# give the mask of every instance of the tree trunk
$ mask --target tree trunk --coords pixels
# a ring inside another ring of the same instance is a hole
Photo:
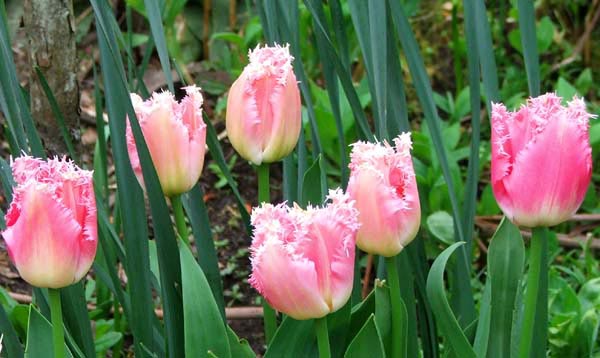
[[[63,155],[67,153],[67,148],[51,106],[34,68],[39,67],[56,99],[58,106],[65,120],[65,124],[75,148],[79,147],[80,138],[79,99],[79,89],[76,75],[78,63],[76,56],[75,24],[72,0],[24,0],[24,22],[29,45],[31,111],[39,133],[46,149],[51,155]]]

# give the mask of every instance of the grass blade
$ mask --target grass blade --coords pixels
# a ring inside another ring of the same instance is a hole
[[[78,158],[76,155],[73,143],[71,137],[65,124],[65,120],[63,115],[60,109],[55,97],[50,88],[45,77],[38,66],[35,66],[34,71],[35,69],[36,74],[49,103],[54,116],[62,135],[68,151],[70,157],[76,162],[78,162]]]
[[[171,71],[170,61],[167,48],[163,25],[160,8],[157,0],[144,0],[144,1],[151,30],[162,67],[167,83],[169,89],[171,93],[175,93]]]
[[[107,17],[110,12],[107,3],[91,0],[96,18],[97,28],[101,30],[98,35],[102,73],[104,81],[107,101],[107,110],[110,119],[111,141],[115,163],[118,199],[121,206],[121,217],[123,225],[125,251],[127,255],[127,260],[123,262],[129,279],[129,289],[131,297],[132,311],[130,320],[134,341],[134,348],[137,356],[146,357],[143,347],[153,348],[153,335],[151,318],[154,314],[150,288],[150,268],[148,254],[148,237],[146,217],[143,195],[132,170],[127,152],[125,137],[125,126],[126,108],[123,99],[128,99],[128,94],[119,85],[123,73],[119,73],[120,58],[115,50],[117,46],[114,35],[108,26]]]
[[[94,341],[91,328],[91,324],[87,309],[87,303],[85,299],[83,283],[79,282],[75,284],[64,288],[60,290],[61,300],[63,308],[63,313],[64,323],[76,344],[83,352],[85,357],[93,357],[95,354]]]
[[[216,303],[224,321],[225,319],[225,304],[223,294],[222,282],[218,265],[218,260],[208,216],[207,209],[204,202],[204,195],[200,184],[197,184],[192,190],[183,196],[183,205],[190,221],[195,240],[198,256],[198,262],[209,284]]]
[[[1,1],[0,32],[0,107],[6,118],[10,132],[15,141],[18,145],[20,150],[41,158],[45,158],[45,153],[40,139],[35,129],[27,101],[25,101],[20,85],[16,75],[17,73],[13,57],[6,19],[5,3]]]
[[[370,54],[372,58],[371,62],[375,89],[374,95],[378,114],[378,120],[376,124],[376,132],[379,139],[389,139],[387,133],[387,101],[388,97],[387,92],[388,83],[387,52],[388,47],[387,36],[387,7],[385,1],[368,1],[369,13],[369,45],[371,48]]]
[[[489,103],[500,101],[497,70],[495,58],[495,53],[492,44],[491,32],[484,0],[465,0],[465,16],[471,15],[467,21],[474,23],[480,64],[481,64],[481,73],[489,111]],[[472,25],[469,25],[469,29],[472,29]]]
[[[528,82],[529,92],[532,97],[537,97],[540,93],[540,80],[539,57],[537,46],[536,29],[536,24],[534,4],[534,0],[518,0],[517,5],[519,16],[519,26],[523,51],[524,59]]]
[[[4,336],[2,343],[5,350],[7,354],[7,357],[22,358],[24,354],[23,348],[13,327],[5,310],[3,305],[0,305],[0,330]]]
[[[352,82],[352,77],[347,68],[343,65],[331,40],[327,34],[326,30],[322,23],[319,19],[315,8],[314,8],[309,0],[304,0],[304,2],[316,23],[316,30],[321,32],[331,50],[332,57],[331,58],[349,103],[362,137],[370,141],[374,141],[374,137],[369,127],[367,119],[361,105],[357,94]]]
[[[335,69],[332,64],[330,49],[327,45],[325,40],[321,32],[317,32],[315,35],[318,52],[321,59],[323,73],[325,81],[325,85],[329,98],[333,115],[335,120],[339,143],[339,151],[341,178],[341,185],[344,189],[347,184],[349,174],[348,171],[348,157],[346,151],[347,148],[345,140],[345,135],[342,122],[339,95],[338,80],[335,73]],[[318,15],[323,23],[325,16],[321,1],[313,1]]]
[[[252,229],[250,225],[250,217],[243,198],[242,197],[238,189],[237,184],[233,178],[225,160],[215,129],[210,120],[203,111],[203,118],[207,128],[207,138],[206,140],[209,152],[219,167],[220,170],[226,178],[228,184],[235,196],[240,214],[247,230],[248,234],[252,234]]]
[[[423,109],[430,133],[432,142],[442,170],[443,176],[447,185],[453,213],[453,217],[457,234],[456,242],[464,241],[466,237],[463,230],[459,203],[450,171],[445,147],[443,141],[437,112],[433,98],[433,93],[417,43],[401,4],[395,1],[389,1],[390,7],[399,38],[403,48],[419,100]],[[459,287],[455,292],[459,293],[456,297],[461,324],[465,327],[475,320],[475,306],[468,277],[470,277],[470,260],[465,247],[460,247],[457,270],[459,275],[456,281]]]

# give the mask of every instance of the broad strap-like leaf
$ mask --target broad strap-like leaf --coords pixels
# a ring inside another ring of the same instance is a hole
[[[183,307],[184,311],[185,345],[185,357],[203,357],[210,356],[209,352],[220,358],[227,358],[231,357],[228,334],[218,306],[211,292],[211,288],[202,270],[194,258],[188,247],[184,242],[180,242],[179,249],[181,262]]]
[[[517,293],[523,276],[525,252],[523,241],[519,229],[512,223],[508,219],[504,218],[493,237],[490,244],[488,254],[488,278],[491,282],[491,315],[490,332],[487,353],[487,357],[509,358],[511,346],[511,330]]]

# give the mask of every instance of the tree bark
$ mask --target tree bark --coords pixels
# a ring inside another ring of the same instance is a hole
[[[51,155],[63,155],[67,153],[67,148],[51,106],[34,68],[39,67],[55,97],[76,150],[79,146],[80,140],[80,125],[79,90],[76,73],[78,64],[76,52],[75,24],[72,0],[25,0],[23,17],[29,45],[30,83],[31,109],[36,126],[46,149]]]

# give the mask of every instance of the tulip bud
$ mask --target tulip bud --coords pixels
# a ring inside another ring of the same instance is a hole
[[[583,99],[575,98],[565,107],[561,103],[561,98],[552,93],[529,99],[526,106],[515,112],[508,112],[503,104],[492,104],[492,150],[491,177],[493,192],[500,207],[506,216],[516,224],[531,227],[556,225],[570,218],[577,210],[582,202],[591,179],[592,163],[588,131],[588,120],[594,116],[587,113]]]
[[[277,205],[265,204],[252,210],[252,222],[254,229],[251,251],[252,273],[250,280],[251,285],[259,291],[272,307],[296,319],[320,318],[341,308],[349,299],[353,283],[355,246],[355,235],[358,228],[357,213],[350,198],[340,190],[330,191],[328,198],[332,202],[322,208],[309,207],[305,211],[297,206],[289,207],[284,204]]]
[[[414,239],[419,229],[421,216],[418,192],[410,151],[412,144],[409,133],[404,133],[394,140],[395,149],[386,142],[380,143],[357,142],[352,145],[351,160],[350,166],[351,172],[347,190],[359,212],[359,220],[361,227],[357,234],[357,246],[365,252],[389,257],[397,255],[404,247]]]
[[[249,53],[250,63],[246,66],[238,79],[233,83],[228,96],[226,119],[226,128],[230,142],[237,152],[244,158],[257,165],[274,162],[280,160],[289,154],[295,147],[299,136],[301,125],[301,101],[296,79],[291,65],[293,58],[289,53],[289,46],[283,47],[277,46],[271,47],[257,48]]]
[[[11,165],[14,179],[17,185],[14,189],[13,200],[5,217],[7,228],[2,234],[10,257],[23,279],[35,287],[60,288],[77,282],[85,276],[94,260],[97,244],[97,228],[95,199],[91,172],[80,169],[69,161],[56,159],[46,161],[29,157],[19,157]]]
[[[154,93],[151,98],[145,101],[136,94],[131,94],[131,98],[134,109],[147,145],[163,191],[166,196],[172,196],[187,192],[195,185],[199,178],[204,164],[206,137],[206,126],[203,121],[201,108],[203,99],[198,87],[192,85],[184,88],[186,96],[178,103],[170,92]],[[128,121],[127,126],[127,147],[132,166],[140,185],[144,186],[142,171],[132,131]]]

